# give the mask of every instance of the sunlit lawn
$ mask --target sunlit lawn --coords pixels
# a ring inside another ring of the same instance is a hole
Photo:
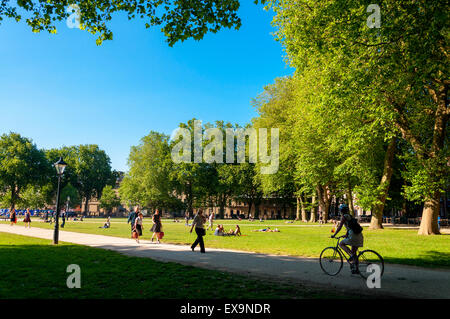
[[[299,222],[292,224],[285,224],[285,221],[277,220],[262,222],[256,221],[252,222],[232,220],[216,220],[214,224],[223,223],[227,231],[235,227],[236,223],[240,224],[243,235],[242,237],[225,237],[213,236],[213,231],[208,231],[205,240],[207,247],[232,249],[264,253],[311,257],[318,257],[323,248],[336,244],[334,240],[329,238],[331,234],[332,224],[320,226],[316,224],[313,226]],[[377,250],[384,258],[386,262],[431,267],[450,267],[450,235],[430,236],[417,236],[417,230],[405,229],[388,229],[372,231],[365,228],[363,233],[365,238],[365,248]],[[98,228],[104,224],[105,219],[86,219],[82,222],[67,221],[64,230],[71,231],[122,237],[130,237],[130,225],[126,223],[126,219],[112,219],[111,228],[107,229]],[[191,244],[195,239],[195,233],[189,234],[190,227],[184,226],[184,219],[177,223],[172,220],[163,220],[163,230],[166,234],[162,242],[178,244]],[[151,219],[144,219],[144,234],[143,239],[150,239]],[[266,233],[250,231],[267,227],[280,229],[280,233]],[[54,226],[34,219],[32,227],[52,228]],[[24,224],[18,221],[18,225]]]
[[[51,245],[51,241],[47,240],[4,233],[0,233],[0,264],[3,270],[0,282],[0,299],[20,299],[25,298],[42,299],[53,298],[134,299],[139,298],[192,299],[243,298],[255,299],[326,298],[359,297],[338,292],[313,289],[297,284],[286,284],[252,279],[248,277],[218,271],[208,270],[172,263],[159,262],[148,258],[128,257],[112,251],[61,242],[58,246]],[[73,264],[80,265],[81,274],[81,289],[67,289],[66,281],[70,273],[66,272],[67,266]]]

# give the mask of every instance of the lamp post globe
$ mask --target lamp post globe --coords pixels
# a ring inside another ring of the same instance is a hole
[[[67,166],[67,162],[66,164],[61,156],[59,159],[54,165],[57,172],[58,178],[58,184],[56,202],[56,211],[55,222],[54,233],[53,242],[54,244],[58,244],[59,238],[59,228],[60,200],[60,195],[61,179]]]
[[[61,156],[59,159],[54,165],[56,169],[58,176],[63,175],[66,167],[67,167],[67,162],[66,164]]]

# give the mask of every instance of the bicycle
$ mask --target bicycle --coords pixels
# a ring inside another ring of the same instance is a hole
[[[366,280],[370,274],[367,270],[370,265],[378,265],[381,271],[380,278],[384,272],[384,261],[381,255],[373,250],[364,250],[359,253],[359,255],[357,250],[357,257],[354,264],[350,263],[350,257],[340,248],[339,243],[344,236],[334,237],[338,241],[335,247],[331,246],[326,248],[321,252],[319,261],[322,269],[325,273],[331,276],[337,275],[343,269],[343,259],[344,257],[349,264],[351,269],[355,268],[357,272]]]

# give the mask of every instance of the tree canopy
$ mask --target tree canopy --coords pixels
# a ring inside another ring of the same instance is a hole
[[[14,133],[4,134],[0,137],[0,192],[7,197],[6,201],[11,208],[15,208],[16,203],[20,202],[24,198],[21,198],[21,193],[27,189],[30,185],[41,186],[45,183],[50,171],[51,167],[45,156],[45,153],[36,146],[30,139],[23,137],[20,134]]]
[[[47,31],[51,33],[56,33],[57,22],[68,19],[70,15],[76,13],[79,18],[81,28],[93,34],[98,35],[97,44],[101,44],[104,40],[112,40],[113,34],[108,25],[114,14],[123,13],[127,15],[128,19],[141,19],[147,28],[159,26],[166,37],[168,43],[171,47],[177,42],[192,38],[199,41],[209,32],[215,33],[224,28],[232,28],[239,29],[242,23],[238,13],[240,5],[240,0],[203,0],[199,1],[181,0],[130,0],[112,1],[96,0],[92,1],[62,0],[19,0],[17,1],[0,1],[0,22],[5,18],[11,18],[18,22],[24,20],[33,32]],[[254,3],[264,3],[265,0],[254,0]]]

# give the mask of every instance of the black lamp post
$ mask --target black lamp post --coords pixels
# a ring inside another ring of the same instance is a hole
[[[59,158],[59,159],[54,165],[56,169],[58,177],[58,186],[57,190],[56,207],[56,215],[55,222],[54,235],[53,242],[54,244],[58,244],[59,234],[59,219],[60,209],[59,205],[60,197],[60,193],[61,179],[64,173],[65,167],[66,169],[67,164],[64,162],[62,157]]]

